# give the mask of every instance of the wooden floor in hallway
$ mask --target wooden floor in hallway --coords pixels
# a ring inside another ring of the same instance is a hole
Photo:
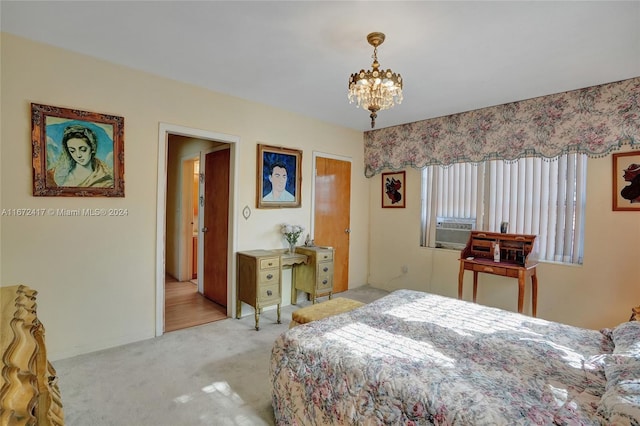
[[[167,275],[165,278],[165,316],[164,331],[168,332],[203,324],[227,318],[226,312],[226,308],[213,302],[206,298],[197,291],[197,285],[190,281],[181,282]]]

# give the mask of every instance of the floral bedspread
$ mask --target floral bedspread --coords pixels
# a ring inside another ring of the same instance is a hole
[[[272,401],[277,425],[552,425],[605,425],[612,408],[599,406],[607,387],[605,366],[614,349],[611,333],[583,329],[445,297],[409,290],[398,290],[383,298],[355,310],[290,329],[277,338],[272,349],[270,372],[272,384]],[[627,418],[621,424],[632,424]]]

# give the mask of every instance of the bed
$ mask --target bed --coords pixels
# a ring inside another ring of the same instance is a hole
[[[277,425],[530,425],[635,425],[640,424],[640,322],[625,322],[614,328],[598,331],[579,328],[446,297],[410,290],[397,290],[382,298],[352,311],[292,328],[277,338],[272,349],[270,369],[274,413]]]

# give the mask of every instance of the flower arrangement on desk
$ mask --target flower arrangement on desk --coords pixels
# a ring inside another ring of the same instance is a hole
[[[289,245],[289,253],[293,253],[295,250],[295,245],[298,239],[304,230],[305,229],[303,226],[297,225],[281,224],[281,232],[287,241]]]

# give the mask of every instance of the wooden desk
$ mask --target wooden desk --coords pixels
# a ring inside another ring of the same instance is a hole
[[[291,268],[297,265],[306,263],[308,259],[306,255],[296,253],[290,254],[282,250],[250,250],[237,253],[236,313],[236,318],[241,318],[242,302],[254,307],[255,323],[255,328],[258,332],[260,326],[259,321],[262,308],[277,304],[277,323],[281,324],[282,282],[282,269]]]
[[[532,288],[532,314],[535,318],[537,311],[537,280],[536,269],[538,264],[533,255],[535,235],[527,235],[494,233],[479,231],[472,231],[467,245],[461,254],[458,289],[458,298],[462,299],[464,270],[473,270],[473,300],[475,304],[477,297],[478,272],[509,277],[518,278],[518,312],[523,313],[524,288],[526,279],[531,276]],[[494,262],[493,257],[493,251],[492,246],[496,241],[500,246],[500,262]]]

